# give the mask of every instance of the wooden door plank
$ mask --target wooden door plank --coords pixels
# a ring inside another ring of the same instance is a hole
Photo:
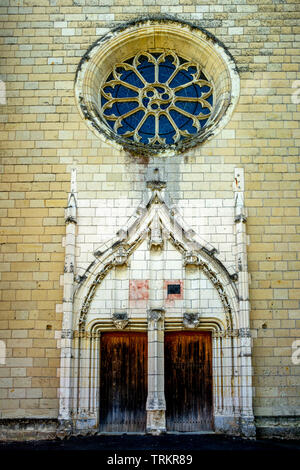
[[[115,332],[111,333],[103,333],[101,337],[100,380],[100,430],[103,432],[138,432],[145,431],[146,423],[147,376],[147,334],[138,332]]]
[[[189,432],[212,430],[212,357],[211,336],[210,332],[203,332],[182,331],[178,332],[167,332],[165,335],[165,387],[167,411],[166,410],[167,430]]]

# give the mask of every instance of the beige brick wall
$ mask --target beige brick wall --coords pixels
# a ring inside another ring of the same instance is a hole
[[[93,0],[40,0],[11,1],[1,0],[0,77],[6,85],[6,104],[0,104],[1,148],[1,199],[0,204],[1,290],[0,338],[7,343],[7,365],[0,365],[0,408],[2,417],[39,416],[56,417],[58,412],[57,396],[59,357],[55,332],[60,330],[62,316],[58,304],[63,303],[60,277],[63,272],[64,252],[62,242],[65,232],[63,215],[69,184],[71,164],[77,166],[79,199],[126,200],[129,214],[141,199],[144,163],[104,144],[88,131],[78,114],[73,95],[73,79],[78,62],[88,46],[111,27],[140,15],[168,13],[206,28],[223,42],[235,58],[240,70],[241,86],[240,100],[230,123],[220,134],[208,143],[173,161],[171,194],[177,201],[231,198],[234,166],[245,167],[246,203],[249,213],[248,226],[251,242],[249,249],[249,269],[251,273],[251,324],[254,334],[254,378],[256,415],[294,415],[300,412],[300,387],[299,366],[291,362],[292,342],[300,338],[299,223],[299,106],[292,101],[293,82],[299,79],[299,48],[300,42],[299,3],[295,1],[258,0],[205,2],[200,0],[108,0],[97,7]],[[104,241],[106,230],[104,226],[100,234],[90,233],[94,243]]]

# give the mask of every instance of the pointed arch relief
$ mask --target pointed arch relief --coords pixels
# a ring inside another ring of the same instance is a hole
[[[236,228],[236,246],[240,249],[235,259],[242,255],[244,262],[238,274],[222,263],[214,246],[201,238],[185,223],[178,210],[170,201],[160,168],[153,168],[146,177],[147,187],[142,201],[126,225],[120,228],[115,237],[102,245],[93,253],[94,259],[82,276],[77,276],[74,297],[64,304],[64,331],[62,335],[62,348],[60,417],[72,421],[74,429],[86,432],[100,428],[100,411],[102,404],[99,389],[101,353],[101,339],[106,332],[128,329],[129,333],[147,331],[148,339],[148,393],[145,411],[147,418],[147,432],[159,433],[166,431],[166,403],[164,386],[164,331],[197,329],[205,331],[207,336],[211,336],[213,415],[214,431],[254,436],[255,432],[252,403],[251,334],[249,326],[249,298],[247,288],[247,265],[245,220],[239,217],[233,218]],[[76,207],[70,198],[66,219],[72,251],[75,260],[74,228],[77,220]],[[71,298],[71,281],[73,273],[66,273],[65,299]]]
[[[166,285],[161,285],[164,292],[160,298],[152,298],[153,303],[161,308],[170,307],[175,316],[171,321],[175,320],[176,315],[181,317],[181,322],[196,314],[198,320],[197,328],[205,319],[204,309],[196,299],[186,299],[187,290],[197,290],[201,299],[201,292],[206,292],[203,286],[206,278],[216,297],[206,309],[212,319],[214,315],[213,311],[222,311],[223,319],[215,331],[225,331],[230,334],[239,328],[238,307],[238,295],[235,283],[236,279],[235,273],[230,273],[216,255],[218,251],[194,232],[184,221],[176,208],[168,206],[165,200],[165,185],[152,181],[148,185],[149,193],[148,202],[141,203],[126,225],[121,227],[113,239],[101,245],[94,253],[95,259],[79,279],[74,298],[75,315],[74,320],[74,330],[86,331],[90,323],[88,316],[98,291],[103,287],[106,291],[110,289],[118,291],[118,282],[120,286],[127,282],[127,302],[125,307],[111,305],[111,317],[117,313],[126,314],[128,320],[128,313],[133,308],[138,313],[137,305],[143,306],[144,316],[151,305],[151,292],[145,293],[144,303],[130,304],[131,290],[143,289],[138,283],[148,282],[155,285],[159,282],[155,277],[155,271],[164,271],[162,282],[174,282],[181,279],[183,293],[181,297],[166,294]],[[121,270],[125,271],[124,282],[116,281],[116,272],[118,277]],[[144,274],[140,276],[137,266],[143,264]],[[188,274],[193,270],[194,281],[188,279]],[[109,287],[102,284],[109,278]],[[155,257],[160,258],[160,262],[155,263]],[[202,278],[202,288],[199,283]]]

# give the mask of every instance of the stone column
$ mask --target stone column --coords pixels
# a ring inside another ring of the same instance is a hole
[[[157,435],[166,431],[165,413],[166,407],[164,389],[164,311],[161,309],[150,309],[148,313],[148,394],[146,407],[147,413],[147,432]]]
[[[84,429],[88,427],[89,407],[90,381],[90,374],[91,370],[90,366],[91,342],[91,337],[90,332],[82,331],[80,337],[81,335],[80,348],[80,371],[79,382],[78,411],[76,425],[77,429]]]
[[[213,388],[214,408],[214,414],[218,416],[218,415],[222,413],[223,409],[223,405],[222,400],[223,396],[222,385],[222,376],[221,359],[220,332],[214,331],[212,335],[212,349],[213,371],[213,382],[214,390]]]
[[[90,334],[90,340],[88,344],[89,350],[87,357],[87,376],[88,378],[86,386],[87,386],[88,405],[87,412],[87,419],[88,429],[92,428],[96,428],[98,419],[97,396],[99,385],[99,330],[93,330]]]
[[[164,250],[164,242],[157,207],[150,227],[149,240],[150,257],[149,262],[149,274],[150,272],[149,287],[148,320],[148,393],[146,406],[147,414],[147,432],[154,434],[159,434],[166,431],[165,418],[165,410],[166,408],[164,390],[164,311],[163,307],[164,303]]]
[[[252,342],[250,328],[250,313],[249,290],[249,278],[247,262],[247,236],[246,229],[247,215],[244,203],[244,172],[243,168],[235,168],[235,181],[234,185],[235,197],[235,213],[236,243],[236,259],[238,271],[239,312],[240,326],[240,360],[241,390],[240,397],[241,419],[241,430],[242,434],[250,437],[256,434],[253,414],[252,399],[252,367],[251,358]]]
[[[72,425],[71,420],[71,416],[72,376],[71,372],[72,360],[72,343],[73,333],[72,324],[73,302],[73,294],[75,266],[76,232],[77,216],[76,187],[76,170],[73,168],[71,176],[71,192],[68,201],[68,205],[65,211],[66,232],[65,251],[64,282],[63,313],[63,318],[61,338],[61,354],[60,377],[60,385],[59,396],[60,400],[59,407],[59,417],[61,430],[70,430]]]

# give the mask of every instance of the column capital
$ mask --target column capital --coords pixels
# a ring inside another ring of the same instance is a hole
[[[154,308],[156,309],[149,309],[148,312],[148,323],[151,322],[157,322],[164,319],[164,315],[165,311],[164,309],[160,309]]]

